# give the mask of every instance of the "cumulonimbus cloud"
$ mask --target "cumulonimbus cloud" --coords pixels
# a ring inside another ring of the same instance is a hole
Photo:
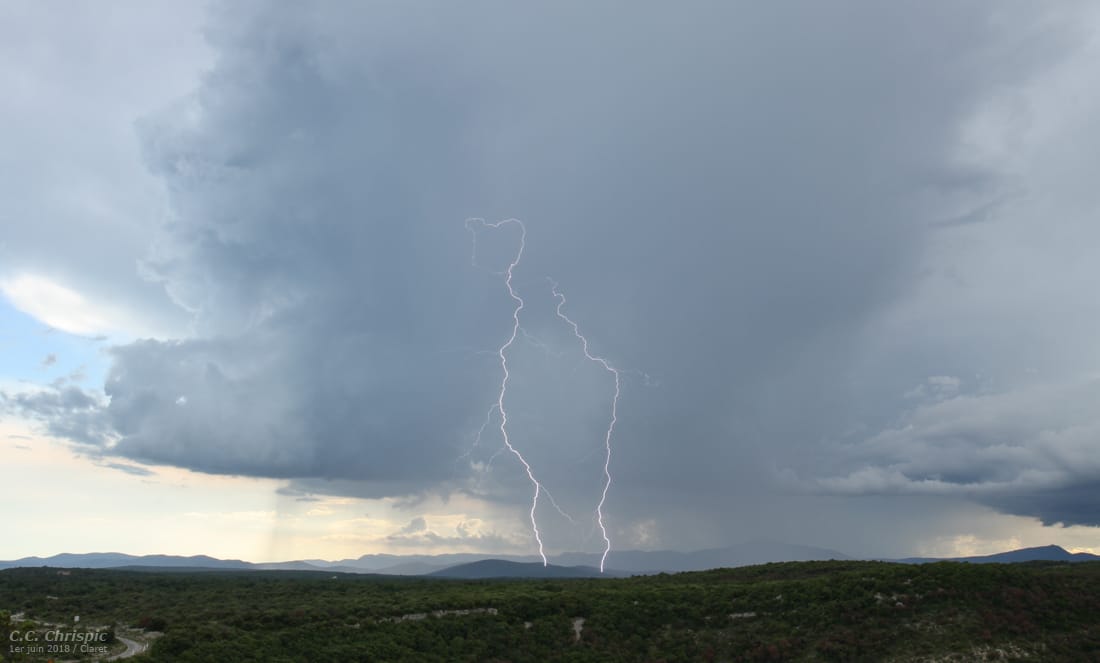
[[[771,491],[760,469],[798,460],[840,470],[820,485],[837,493],[951,491],[966,485],[1005,485],[1000,494],[969,492],[1004,509],[1070,522],[1097,522],[1090,507],[1073,516],[1021,504],[1038,493],[1024,467],[1062,477],[1041,493],[1073,495],[1092,479],[1042,454],[1085,444],[1057,422],[980,426],[968,419],[970,408],[1008,417],[1014,406],[943,381],[891,391],[895,377],[859,367],[897,360],[896,374],[957,375],[957,357],[936,349],[943,365],[920,367],[924,337],[916,333],[911,355],[869,352],[866,331],[917,289],[948,232],[985,232],[982,224],[942,225],[970,208],[1001,215],[1007,176],[985,160],[969,159],[964,135],[1001,91],[1025,87],[1076,49],[1071,16],[1026,4],[990,7],[862,3],[783,5],[705,4],[677,7],[434,5],[434,12],[382,6],[285,5],[247,2],[214,9],[206,33],[217,62],[191,96],[139,123],[147,166],[167,189],[172,213],[140,267],[191,317],[193,334],[182,339],[146,339],[117,347],[102,399],[81,410],[69,391],[12,402],[77,440],[107,444],[120,456],[218,473],[354,482],[368,497],[482,489],[485,499],[507,499],[523,491],[522,481],[470,487],[493,449],[472,464],[458,461],[481,422],[498,376],[491,357],[509,310],[498,281],[470,267],[465,217],[522,217],[531,231],[519,287],[535,293],[552,274],[570,294],[571,312],[614,365],[657,376],[660,386],[624,385],[611,509],[627,520],[681,507],[718,522],[731,495]],[[517,412],[526,412],[527,438],[563,485],[588,481],[560,444],[582,459],[592,381],[530,347],[516,361],[557,380],[517,382]],[[872,420],[866,454],[855,460],[826,439],[864,419]],[[531,330],[540,339],[539,318],[554,312],[531,308]],[[899,412],[909,411],[909,428],[890,427]],[[912,407],[933,392],[939,402]]]

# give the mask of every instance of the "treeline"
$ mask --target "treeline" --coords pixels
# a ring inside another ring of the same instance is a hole
[[[501,581],[458,581],[299,572],[227,572],[161,573],[75,569],[67,576],[45,568],[0,570],[0,609],[32,619],[61,622],[78,613],[84,622],[139,627],[163,632],[149,652],[131,661],[418,661],[770,661],[803,660],[840,661],[924,660],[952,655],[961,661],[1021,657],[1047,661],[1100,661],[1100,563],[987,565],[940,563],[919,566],[870,562],[804,562],[624,579]]]

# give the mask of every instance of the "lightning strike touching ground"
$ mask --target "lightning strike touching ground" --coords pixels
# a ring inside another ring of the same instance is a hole
[[[481,436],[490,421],[493,410],[500,411],[500,429],[505,448],[520,461],[534,487],[530,516],[533,531],[544,566],[548,564],[536,518],[536,512],[540,495],[545,493],[552,506],[564,517],[575,524],[574,519],[560,507],[546,488],[537,480],[530,464],[510,441],[507,428],[508,416],[504,405],[510,374],[508,366],[508,352],[521,333],[533,345],[558,357],[544,343],[532,336],[520,324],[520,314],[526,304],[513,286],[514,271],[521,262],[526,244],[526,226],[517,219],[508,219],[491,224],[481,219],[468,219],[465,227],[474,236],[471,263],[477,269],[477,231],[475,224],[488,229],[497,229],[507,224],[517,224],[521,233],[518,248],[514,257],[504,272],[493,272],[503,277],[510,296],[514,301],[512,333],[498,351],[503,375],[496,403],[489,408],[485,421],[477,432],[476,443],[480,443]],[[557,300],[556,315],[570,326],[575,337],[580,340],[584,356],[590,361],[598,364],[614,377],[614,393],[611,403],[609,423],[604,436],[605,460],[603,468],[605,478],[596,511],[598,526],[605,544],[599,567],[602,574],[611,547],[611,543],[604,520],[603,510],[612,480],[610,472],[611,441],[617,420],[617,408],[621,392],[621,373],[605,359],[590,352],[588,340],[580,331],[578,324],[564,313],[565,297],[554,280],[549,279],[553,296]]]
[[[614,377],[614,394],[611,404],[610,420],[605,436],[605,448],[606,452],[604,467],[605,481],[600,500],[596,508],[597,519],[605,546],[600,562],[600,571],[603,572],[607,556],[610,552],[611,544],[605,525],[603,515],[603,509],[611,483],[612,478],[609,470],[612,450],[611,440],[617,420],[617,407],[621,391],[621,379],[619,371],[615,368],[604,358],[590,353],[588,347],[588,340],[580,331],[577,323],[567,316],[562,310],[566,303],[565,297],[558,289],[558,284],[551,279],[551,289],[554,297],[559,300],[555,310],[558,316],[572,327],[575,336],[581,341],[583,353],[587,359],[599,364]]]
[[[514,270],[521,261],[525,246],[526,236],[526,228],[522,222],[517,219],[508,219],[494,223],[489,223],[483,220],[469,219],[466,223],[466,227],[473,235],[473,251],[472,262],[476,268],[476,247],[477,231],[472,227],[475,222],[487,228],[496,229],[506,224],[513,223],[518,225],[521,232],[519,245],[515,256],[505,272],[505,283],[510,296],[516,303],[513,313],[513,325],[510,337],[498,350],[503,376],[496,405],[501,417],[500,429],[505,446],[521,463],[534,487],[534,492],[530,512],[530,518],[540,557],[546,567],[548,563],[536,518],[538,500],[542,487],[536,478],[530,465],[520,452],[512,445],[507,432],[507,413],[504,403],[510,376],[507,360],[507,350],[513,345],[521,329],[519,317],[525,303],[515,290],[512,281]]]

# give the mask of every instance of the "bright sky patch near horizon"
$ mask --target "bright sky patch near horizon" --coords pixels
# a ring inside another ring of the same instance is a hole
[[[0,157],[0,450],[6,538],[0,558],[92,551],[210,555],[257,560],[355,557],[369,552],[531,552],[529,486],[493,436],[474,441],[500,380],[495,355],[512,310],[497,276],[470,268],[466,217],[523,219],[530,239],[516,287],[532,304],[512,358],[511,429],[566,512],[582,512],[598,498],[608,385],[557,323],[545,276],[559,281],[596,352],[625,370],[607,518],[616,548],[697,549],[765,538],[837,549],[852,556],[969,555],[1051,542],[1076,550],[1100,551],[1100,304],[1098,156],[1100,13],[1092,3],[843,3],[544,6],[275,3],[22,3],[0,7],[0,118],[10,139]],[[547,539],[557,551],[602,549],[589,521],[574,525],[546,510]],[[502,233],[478,248],[490,272],[507,263],[513,239]]]

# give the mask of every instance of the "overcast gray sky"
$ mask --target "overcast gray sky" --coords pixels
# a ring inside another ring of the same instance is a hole
[[[8,146],[0,156],[0,275],[8,332],[0,349],[3,415],[89,459],[155,480],[161,468],[269,480],[281,499],[383,501],[393,509],[390,544],[529,551],[530,484],[516,458],[501,451],[497,412],[476,440],[501,383],[498,349],[511,333],[513,303],[501,274],[519,247],[518,225],[480,228],[476,258],[465,220],[521,218],[527,229],[525,254],[513,273],[525,331],[510,349],[509,434],[574,525],[541,502],[546,542],[555,550],[598,549],[591,516],[602,491],[605,429],[613,384],[555,315],[549,276],[568,297],[567,312],[623,377],[606,513],[616,547],[694,548],[765,538],[838,548],[850,554],[900,555],[985,541],[1100,548],[1100,299],[1100,187],[1099,13],[1089,2],[697,2],[561,3],[8,3],[0,11],[0,81],[10,101],[0,111]],[[34,325],[79,340],[67,347],[42,346]],[[441,504],[462,504],[462,517],[432,519]]]

